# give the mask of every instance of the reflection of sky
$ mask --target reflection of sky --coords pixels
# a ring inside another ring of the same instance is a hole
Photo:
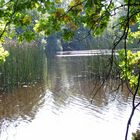
[[[79,51],[63,51],[57,52],[57,55],[56,56],[61,58],[62,57],[72,57],[87,56],[94,56],[98,55],[96,56],[105,55],[111,55],[112,53],[112,51],[110,50],[105,49],[103,50],[85,50],[81,51],[83,50]]]
[[[102,100],[99,95],[98,101],[93,102],[92,106],[88,100],[88,95],[89,89],[87,92],[87,86],[89,87],[94,85],[87,82],[88,79],[85,80],[83,77],[78,77],[80,76],[76,74],[81,74],[80,70],[86,70],[87,61],[81,60],[77,61],[80,63],[76,64],[71,60],[67,58],[68,61],[63,61],[67,59],[63,58],[57,61],[57,69],[54,73],[60,74],[57,75],[62,82],[58,88],[58,82],[53,75],[50,76],[54,82],[51,82],[57,86],[50,89],[52,89],[54,93],[52,99],[53,104],[50,106],[53,106],[53,113],[54,119],[49,118],[55,123],[50,123],[51,129],[47,130],[49,131],[48,138],[54,140],[58,138],[62,140],[66,139],[71,140],[69,139],[78,140],[94,139],[103,140],[101,139],[110,140],[124,140],[126,126],[128,117],[131,110],[131,105],[130,107],[131,102],[127,95],[122,95],[121,92],[115,100],[110,102],[113,98],[106,96],[107,99]],[[132,124],[132,130],[136,130],[139,120],[138,113],[134,118]],[[108,100],[106,105],[103,104],[104,100]],[[61,90],[58,91],[53,90],[57,88],[56,87]],[[58,66],[61,69],[58,73]],[[55,133],[56,135],[52,134]],[[102,93],[101,96],[102,98]]]

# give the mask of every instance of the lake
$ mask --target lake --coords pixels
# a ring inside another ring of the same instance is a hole
[[[108,71],[108,59],[103,55],[87,55],[83,57],[82,55],[75,55],[76,57],[68,53],[64,54],[60,53],[54,58],[49,60],[44,57],[41,76],[44,77],[39,82],[29,85],[23,84],[20,88],[15,88],[10,92],[8,91],[4,94],[0,94],[0,139],[3,140],[104,140],[124,140],[127,121],[131,111],[131,104],[132,100],[131,96],[125,86],[121,89],[116,90],[118,86],[120,81],[113,74],[113,78],[109,78],[105,84],[101,88],[100,86],[106,75]],[[131,127],[129,135],[129,140],[131,140],[132,131],[134,133],[139,126],[140,108],[138,108],[133,118]],[[137,97],[137,102],[139,99]]]

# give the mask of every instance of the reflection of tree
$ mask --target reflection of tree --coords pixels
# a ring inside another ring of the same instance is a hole
[[[93,102],[96,106],[101,107],[105,106],[111,101],[115,100],[116,98],[121,100],[120,101],[120,102],[128,99],[128,94],[122,94],[122,91],[121,94],[116,94],[117,92],[116,90],[120,81],[119,82],[116,78],[108,80],[101,88],[100,86],[103,79],[106,75],[108,71],[106,67],[107,61],[108,59],[102,56],[95,56],[93,57],[75,57],[71,58],[71,57],[62,58],[58,58],[50,62],[49,61],[48,70],[48,81],[49,87],[52,91],[54,94],[53,93],[54,103],[58,106],[63,106],[68,105],[69,101],[72,96],[77,96],[80,98],[84,98],[88,100],[90,102],[94,94],[99,88],[98,93],[95,97],[94,96]],[[100,74],[103,73],[103,75]]]
[[[44,79],[47,84],[47,86],[50,87],[48,88],[52,90],[55,89],[55,91],[60,89],[58,88],[61,87],[60,84],[61,80],[60,73],[60,66],[59,68],[58,63],[56,59],[54,58],[48,58],[47,60],[47,64],[46,68],[47,68],[47,72],[45,72],[43,73],[46,73],[47,77],[48,78]],[[46,71],[46,69],[44,70]]]
[[[33,120],[39,107],[40,102],[44,95],[43,93],[44,90],[41,84],[39,84],[32,87],[26,87],[20,88],[14,91],[10,94],[1,94],[0,99],[0,125],[4,125],[3,124],[6,120],[12,122],[14,119],[14,121],[20,119],[24,121],[29,121]]]
[[[132,133],[132,140],[139,140],[140,138],[140,130],[138,130],[134,133]]]
[[[48,61],[47,70],[48,68],[47,72],[48,71],[47,75],[48,79],[47,80],[47,84],[50,90],[54,93],[53,95],[54,105],[55,103],[57,107],[64,106],[68,103],[66,101],[69,96],[67,95],[69,87],[70,82],[68,77],[69,75],[67,73],[67,66],[63,64],[65,63],[62,59],[62,61],[57,60],[57,58],[53,58],[55,59],[49,59]]]

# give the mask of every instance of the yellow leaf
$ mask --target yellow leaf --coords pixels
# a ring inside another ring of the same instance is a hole
[[[59,4],[63,2],[63,0],[55,0],[56,3]]]
[[[28,15],[25,15],[22,20],[22,23],[25,24],[30,24],[32,21],[32,17]]]

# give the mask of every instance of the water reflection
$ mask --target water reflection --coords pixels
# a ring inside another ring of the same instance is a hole
[[[82,57],[70,58],[60,58],[62,57],[54,59],[56,60],[50,63],[56,63],[51,70],[50,74],[48,79],[51,79],[51,83],[49,80],[49,87],[53,94],[53,98],[55,106],[57,106],[56,112],[58,111],[60,114],[60,109],[65,115],[65,109],[70,111],[72,107],[73,110],[77,109],[78,113],[82,110],[85,114],[91,115],[98,122],[107,126],[102,126],[105,127],[110,133],[109,129],[114,130],[113,132],[115,137],[117,137],[112,139],[118,139],[118,138],[123,140],[126,126],[127,119],[129,115],[131,108],[131,98],[125,86],[122,92],[121,88],[116,91],[114,91],[118,86],[119,82],[116,78],[108,80],[100,89],[97,94],[93,99],[92,106],[91,104],[91,100],[93,96],[95,91],[100,87],[101,82],[108,70],[106,67],[106,58],[100,57],[95,57],[91,58],[87,57],[81,58]],[[138,120],[136,119],[132,128],[136,128]],[[110,124],[113,123],[115,127],[108,127],[108,124]],[[120,129],[119,134],[115,135],[118,131],[118,126]],[[111,139],[108,133],[106,139]],[[97,73],[97,75],[93,73]],[[92,73],[92,75],[88,75]],[[105,131],[107,130],[102,130]]]
[[[106,68],[107,58],[103,57],[97,57],[93,56],[95,57],[88,57],[80,58],[82,57],[74,58],[57,58],[53,60],[51,60],[48,64],[48,75],[48,81],[47,81],[49,88],[54,94],[55,97],[56,95],[56,103],[58,100],[58,96],[63,97],[62,101],[66,102],[67,98],[70,98],[71,96],[86,99],[90,102],[93,98],[93,104],[94,103],[98,106],[103,106],[114,100],[115,98],[119,97],[127,101],[129,93],[128,95],[126,91],[124,95],[119,89],[116,95],[115,89],[117,89],[120,81],[117,79],[110,79],[101,87],[100,87],[104,77],[105,77],[108,72],[108,68]],[[95,93],[96,94],[96,90],[98,93],[94,98],[93,97]]]
[[[4,94],[0,94],[0,133],[2,137],[2,139],[9,139],[9,136],[13,135],[18,127],[19,126],[24,124],[29,123],[35,118],[35,116],[43,102],[41,99],[43,98],[44,94],[44,89],[43,89],[41,84],[30,87],[23,87],[16,90],[13,90],[12,93]]]
[[[120,88],[117,92],[113,90],[116,89],[118,84],[118,79],[114,78],[109,80],[98,90],[98,94],[93,98],[95,91],[99,88],[103,78],[108,70],[106,67],[106,58],[100,57],[87,57],[63,58],[59,57],[45,63],[46,67],[44,65],[44,77],[43,84],[38,84],[34,86],[28,87],[23,87],[18,89],[14,91],[10,94],[1,94],[0,99],[0,126],[1,134],[0,136],[1,140],[31,140],[29,139],[38,140],[47,140],[45,139],[54,140],[85,140],[89,139],[108,140],[124,140],[124,134],[126,126],[127,119],[131,110],[131,97],[127,91],[122,92]],[[140,115],[138,110],[133,120],[132,124],[131,131],[135,130],[138,124]],[[129,139],[131,139],[131,133],[130,134]],[[100,58],[102,61],[98,62]],[[91,100],[93,101],[91,105]]]

